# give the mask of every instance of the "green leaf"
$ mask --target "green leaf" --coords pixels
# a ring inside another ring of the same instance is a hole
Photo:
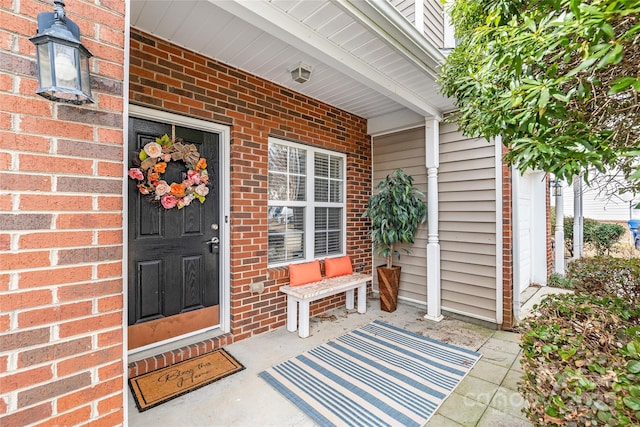
[[[168,147],[172,145],[172,141],[171,140],[167,134],[165,134],[161,137],[156,137],[156,143],[164,147]]]
[[[632,357],[638,357],[638,350],[636,346],[636,343],[632,342],[629,342],[626,347],[627,350]]]
[[[144,150],[140,150],[139,156],[138,156],[141,161],[143,161],[149,157],[145,151]]]
[[[549,90],[546,86],[541,89],[540,97],[538,101],[538,108],[541,109],[547,108],[546,107],[549,101],[550,95]]]
[[[593,403],[593,405],[596,409],[600,411],[604,411],[609,412],[610,410],[609,406],[600,400],[595,400]]]
[[[640,373],[640,361],[634,360],[632,361],[630,361],[627,365],[627,371],[633,374],[635,374]]]
[[[631,409],[635,411],[640,411],[640,398],[634,397],[625,397],[622,399],[624,404]]]
[[[609,39],[614,39],[615,37],[614,29],[613,28],[610,24],[606,22],[602,22],[600,26],[600,31],[606,35]]]
[[[615,64],[619,63],[622,59],[623,45],[621,44],[615,44],[613,49],[602,58],[599,62],[596,67],[598,68],[602,68],[607,65]]]
[[[552,399],[553,403],[558,407],[564,407],[566,406],[561,397],[557,395],[554,395]]]
[[[512,104],[511,103],[511,108],[516,108],[520,106],[522,104],[523,100],[521,96],[518,96],[514,98]]]
[[[567,77],[575,76],[577,74],[581,71],[586,69],[592,66],[598,59],[596,58],[588,58],[590,59],[586,59],[579,64],[581,65],[579,65],[572,70],[567,73]]]
[[[580,17],[580,10],[579,5],[581,4],[581,0],[571,0],[570,3],[570,9],[571,11],[578,20]]]
[[[633,85],[639,84],[640,80],[636,78],[632,77],[622,77],[613,81],[610,89],[608,94],[615,94],[620,92],[624,90]]]

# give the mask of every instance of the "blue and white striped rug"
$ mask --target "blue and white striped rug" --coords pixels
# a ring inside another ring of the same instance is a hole
[[[369,324],[264,371],[259,375],[321,426],[421,426],[425,423],[481,357],[479,353],[425,337],[379,321],[375,321]]]

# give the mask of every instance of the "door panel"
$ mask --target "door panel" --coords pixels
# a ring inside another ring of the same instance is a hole
[[[197,130],[175,127],[175,135],[184,139],[185,144],[194,144],[202,157],[207,158],[210,190],[203,205],[197,199],[184,208],[167,210],[151,202],[138,192],[134,179],[129,181],[129,250],[128,254],[129,270],[129,334],[142,333],[143,337],[132,337],[137,346],[144,345],[163,340],[202,328],[219,324],[218,310],[207,310],[205,316],[199,315],[198,322],[193,322],[194,315],[185,316],[182,320],[179,316],[195,311],[217,306],[219,302],[219,245],[208,245],[213,237],[219,237],[218,230],[211,226],[217,224],[219,216],[218,179],[218,135]],[[146,144],[165,134],[172,135],[172,126],[147,120],[130,118],[129,153],[132,158]],[[169,162],[162,178],[169,183],[181,182],[186,173],[186,166],[181,162]],[[151,321],[154,327],[131,328]],[[149,331],[163,331],[157,337]],[[211,313],[216,313],[215,318],[209,318]]]
[[[532,264],[531,259],[531,236],[532,231],[531,227],[532,223],[531,218],[532,211],[531,200],[531,189],[530,176],[527,174],[515,178],[519,180],[518,191],[519,191],[517,200],[519,216],[518,230],[519,246],[519,270],[520,268],[518,290],[521,294],[531,283],[531,268]]]

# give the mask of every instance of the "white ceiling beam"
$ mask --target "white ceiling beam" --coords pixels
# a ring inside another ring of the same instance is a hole
[[[275,6],[263,1],[253,1],[231,0],[221,1],[209,0],[211,3],[289,44],[317,58],[324,63],[397,102],[407,108],[425,117],[441,117],[442,113],[428,102],[408,89],[338,46]]]

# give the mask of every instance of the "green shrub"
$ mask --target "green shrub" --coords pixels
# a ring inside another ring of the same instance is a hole
[[[589,243],[596,251],[598,255],[610,254],[613,245],[620,240],[620,239],[625,233],[625,228],[619,224],[611,223],[601,223],[589,230],[585,229],[584,236],[585,243]]]
[[[596,220],[588,218],[583,218],[583,241],[585,245],[593,248],[598,255],[602,255],[609,254],[614,244],[619,241],[626,231],[624,227],[618,224],[602,223]],[[563,221],[565,246],[571,257],[574,257],[573,236],[573,231],[574,217],[566,216]]]
[[[570,279],[569,279],[563,275],[556,273],[551,273],[548,282],[548,286],[559,288],[568,289],[573,289],[573,285]]]
[[[571,281],[577,291],[600,296],[615,296],[624,297],[636,304],[640,304],[640,258],[625,259],[621,258],[597,256],[596,257],[576,259],[567,265],[567,279]]]
[[[572,258],[574,256],[573,239],[573,234],[574,218],[569,216],[565,216],[563,222],[564,231],[565,247],[569,253]],[[594,233],[590,232],[600,224],[598,221],[588,218],[583,218],[583,238],[585,244],[588,243],[588,237],[586,236],[590,236]]]
[[[523,410],[536,426],[640,426],[640,306],[625,298],[589,295],[585,293],[564,295],[551,295],[542,302],[538,308],[538,315],[524,320],[521,326],[522,332],[521,345],[524,357],[520,360],[525,374],[518,388],[528,403]]]

